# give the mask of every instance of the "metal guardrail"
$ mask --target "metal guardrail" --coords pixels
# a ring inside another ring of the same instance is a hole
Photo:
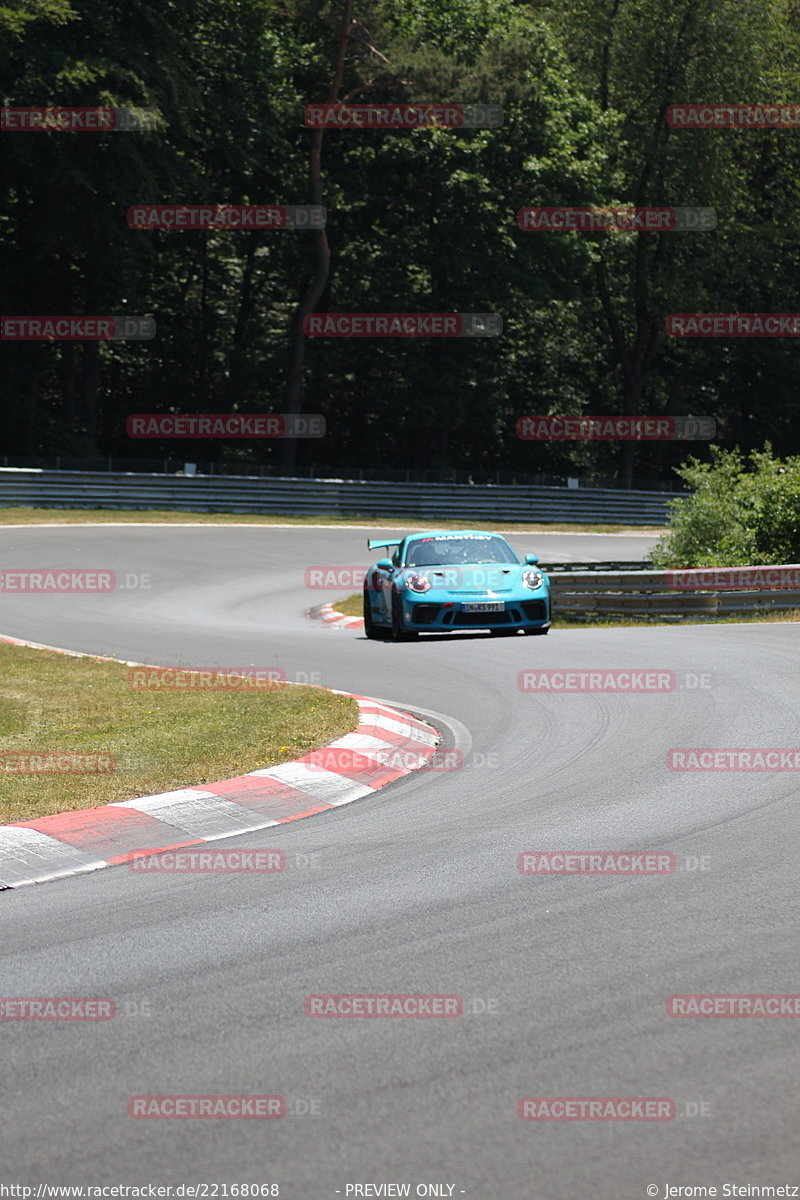
[[[511,523],[527,521],[605,522],[635,525],[666,525],[668,517],[667,501],[677,498],[669,493],[500,485],[394,483],[332,479],[261,478],[250,476],[174,476],[0,468],[0,507],[16,505],[61,508],[103,508],[123,510],[165,510],[286,515],[326,515],[409,518],[428,524],[443,519],[507,521]]]
[[[710,618],[734,614],[800,609],[800,587],[763,586],[744,589],[729,583],[705,581],[716,573],[714,569],[699,569],[691,574],[706,577],[701,585],[688,587],[684,571],[654,571],[650,562],[566,564],[540,561],[538,565],[550,578],[552,618],[557,626],[559,614],[586,620],[592,617],[639,617],[679,621],[686,618]],[[747,573],[766,572],[768,580],[778,574],[793,584],[800,579],[800,565],[788,564],[780,567],[770,566],[721,569],[720,574],[747,579]]]
[[[673,572],[647,570],[648,564],[642,564],[638,569],[607,571],[592,569],[554,570],[550,578],[553,615],[556,622],[559,613],[575,617],[608,616],[639,616],[678,620],[689,616],[712,617],[773,610],[800,609],[800,588],[786,588],[741,590],[723,586],[717,587],[678,588],[672,581]],[[788,565],[780,570],[800,572],[800,566]],[[747,567],[743,571],[769,570],[774,568]],[[609,564],[594,564],[601,569]]]
[[[580,563],[573,562],[565,563],[546,563],[541,562],[537,565],[548,573],[562,573],[567,572],[572,573],[637,571],[652,570],[652,563],[645,560],[637,560],[633,561],[596,562]]]
[[[184,474],[218,477],[250,476],[260,478],[283,478],[281,471],[271,464],[257,464],[244,460],[236,462],[207,460],[191,455],[193,471],[186,472],[187,454],[174,452],[171,457],[96,456],[92,457],[58,454],[18,455],[0,454],[0,468],[81,472],[175,475]],[[311,464],[298,465],[292,478],[321,479],[344,479],[361,482],[429,483],[567,488],[573,470],[568,467],[557,473],[513,468],[437,468],[417,465],[413,467],[370,466],[343,464],[336,466]],[[681,481],[671,475],[658,481],[652,476],[633,476],[630,489],[681,496],[686,490]],[[570,486],[594,489],[617,490],[619,485],[615,476],[603,476],[593,472]]]

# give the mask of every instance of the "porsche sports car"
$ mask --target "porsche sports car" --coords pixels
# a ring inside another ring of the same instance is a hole
[[[523,632],[534,635],[545,635],[551,626],[548,576],[536,568],[538,556],[527,553],[524,564],[502,536],[489,532],[466,530],[414,533],[401,540],[367,540],[369,550],[394,548],[393,556],[380,558],[366,573],[363,592],[365,633],[368,638],[379,638],[387,630],[395,641],[414,639],[422,632],[444,632],[485,629],[496,635]]]

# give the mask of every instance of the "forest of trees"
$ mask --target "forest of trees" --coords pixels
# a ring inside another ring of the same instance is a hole
[[[770,442],[778,455],[800,454],[800,342],[795,338],[671,338],[663,330],[667,314],[693,312],[791,312],[799,308],[800,128],[677,130],[666,121],[672,103],[800,103],[800,0],[462,0],[6,0],[0,7],[0,90],[3,105],[130,105],[157,111],[158,127],[147,132],[3,133],[0,257],[3,314],[146,314],[156,318],[157,336],[144,342],[4,342],[0,453],[18,458],[61,454],[77,461],[167,456],[283,471],[460,471],[581,476],[582,481],[666,481],[688,453],[707,457],[709,445],[681,442],[529,442],[516,438],[515,420],[526,414],[706,414],[717,419],[719,445],[748,452]],[[131,413],[298,411],[325,415],[328,436],[306,441],[134,442],[125,435]],[[303,125],[307,103],[352,100],[502,104],[501,129],[312,130]],[[717,210],[715,232],[531,233],[516,226],[519,207],[563,204],[703,206]],[[301,317],[307,312],[497,312],[504,319],[502,336],[470,339],[306,339]],[[326,231],[131,230],[125,217],[131,204],[325,204]]]

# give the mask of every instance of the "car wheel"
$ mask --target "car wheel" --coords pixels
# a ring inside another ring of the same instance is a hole
[[[549,626],[542,628],[529,628],[525,629],[526,635],[531,636],[543,636],[548,634],[549,630]]]
[[[490,628],[490,635],[494,637],[515,636],[518,631],[517,627],[508,628],[506,627]]]
[[[392,624],[391,628],[392,638],[393,642],[416,640],[419,635],[415,632],[407,630],[403,621],[399,597],[396,591],[392,595]]]
[[[363,597],[363,609],[364,629],[366,637],[373,640],[379,640],[380,636],[380,631],[373,621],[371,603],[368,591],[364,588]]]

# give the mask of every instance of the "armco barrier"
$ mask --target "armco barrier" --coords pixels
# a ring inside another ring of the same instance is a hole
[[[635,525],[665,525],[668,517],[667,501],[677,498],[669,493],[527,486],[372,482],[332,479],[263,478],[246,476],[186,476],[0,468],[0,507],[16,505],[61,508],[153,509],[283,515],[326,515],[411,518],[418,522],[434,524],[441,519],[509,521],[559,521],[581,523],[605,522]]]
[[[566,570],[556,569],[552,564],[542,568],[550,572],[553,618],[556,623],[559,614],[586,618],[594,616],[638,616],[679,620],[688,616],[712,617],[773,610],[800,608],[800,589],[729,590],[723,587],[710,587],[685,590],[670,586],[673,573],[639,569],[607,571],[586,568]],[[742,571],[775,570],[768,567],[745,567]],[[800,566],[788,565],[781,570],[800,572]]]
[[[617,573],[625,571],[637,571],[652,570],[652,563],[646,560],[632,560],[630,561],[596,562],[578,563],[573,562],[565,563],[548,562],[547,564],[540,562],[539,567],[546,572],[593,573],[599,572],[604,573]]]

